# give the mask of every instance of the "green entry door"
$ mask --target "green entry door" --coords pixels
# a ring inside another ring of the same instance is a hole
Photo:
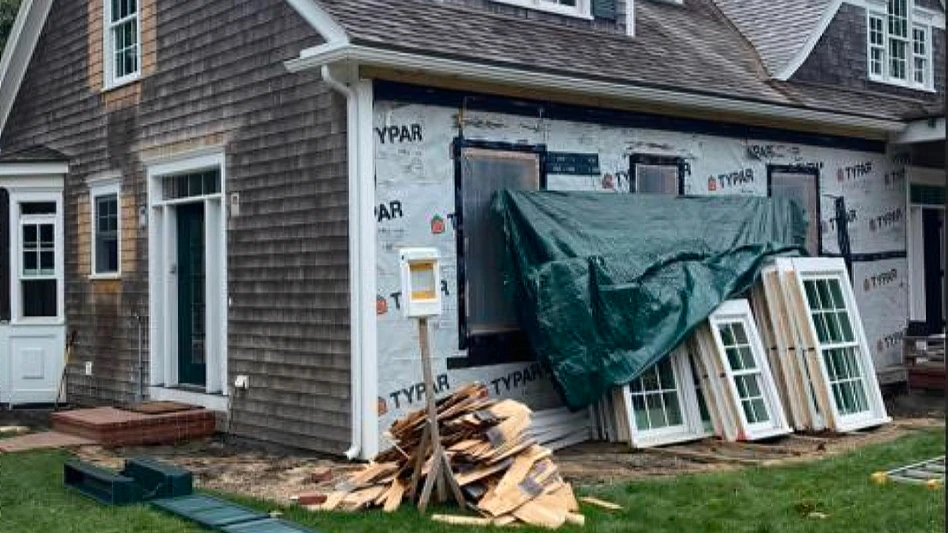
[[[205,244],[205,215],[203,203],[180,205],[177,210],[178,310],[178,380],[180,384],[206,386],[206,341]]]

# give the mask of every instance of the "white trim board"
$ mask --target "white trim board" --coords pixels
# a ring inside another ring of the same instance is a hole
[[[52,0],[22,0],[18,13],[0,60],[0,135],[3,130],[30,62],[41,32],[52,4]]]
[[[290,71],[297,72],[333,64],[372,66],[486,82],[519,87],[568,92],[572,94],[667,106],[672,105],[685,110],[712,112],[717,114],[731,113],[743,116],[819,124],[859,130],[872,137],[884,137],[904,130],[905,122],[776,104],[734,99],[720,96],[681,92],[614,82],[591,80],[577,77],[530,71],[518,68],[484,64],[352,44],[346,45],[323,45],[302,51],[299,57],[284,63]]]

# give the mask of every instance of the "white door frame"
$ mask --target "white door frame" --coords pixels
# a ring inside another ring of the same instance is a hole
[[[923,205],[911,203],[911,185],[945,186],[945,179],[944,170],[909,166],[907,170],[906,191],[906,210],[908,214],[906,228],[906,246],[908,262],[908,282],[909,288],[908,309],[910,321],[925,321],[927,316],[926,307],[926,290],[924,270],[924,235],[922,217],[924,209],[944,210],[944,205]]]
[[[150,371],[149,394],[152,399],[184,401],[219,410],[227,407],[223,396],[228,395],[227,362],[227,277],[226,208],[223,201],[226,193],[226,167],[223,149],[215,148],[146,161],[148,186],[150,328],[149,367]],[[175,389],[178,385],[177,302],[177,246],[176,205],[203,203],[205,208],[206,366],[206,382],[203,393]],[[164,198],[163,177],[217,169],[220,176],[220,192],[178,199]]]

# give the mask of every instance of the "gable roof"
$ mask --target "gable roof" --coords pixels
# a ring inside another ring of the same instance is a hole
[[[753,44],[769,74],[774,77],[780,75],[792,60],[803,52],[808,42],[815,33],[820,33],[821,21],[824,17],[834,15],[839,3],[831,0],[713,0],[716,4],[741,33]],[[835,3],[836,9],[831,9]]]
[[[711,0],[688,0],[684,5],[644,1],[636,2],[636,37],[592,31],[491,13],[455,4],[430,0],[317,0],[320,5],[345,29],[350,44],[369,48],[564,76],[791,107],[884,120],[900,121],[925,109],[925,101],[840,90],[828,91],[820,87],[772,82],[755,49],[726,19]],[[788,0],[803,2],[828,2],[840,0]]]

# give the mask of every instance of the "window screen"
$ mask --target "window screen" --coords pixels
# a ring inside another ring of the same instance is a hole
[[[465,310],[468,335],[496,333],[518,329],[514,305],[510,291],[505,290],[501,265],[504,259],[504,239],[490,212],[491,195],[500,190],[538,190],[540,186],[540,163],[538,154],[477,148],[464,148],[461,153],[461,182],[463,255],[465,279]]]
[[[798,171],[776,169],[770,173],[770,196],[776,198],[787,198],[795,202],[805,210],[809,220],[805,245],[810,255],[815,257],[820,255],[820,222],[821,218],[819,201],[818,176],[814,170],[805,169]]]

